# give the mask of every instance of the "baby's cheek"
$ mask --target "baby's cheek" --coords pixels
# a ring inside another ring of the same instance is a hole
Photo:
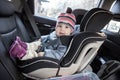
[[[71,33],[75,30],[71,29]]]
[[[55,34],[59,37],[61,35],[58,33]]]

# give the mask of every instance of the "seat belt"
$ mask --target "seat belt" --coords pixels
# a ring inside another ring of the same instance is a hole
[[[36,38],[40,38],[41,36],[41,35],[37,26],[33,17],[32,12],[31,12],[29,7],[26,1],[25,0],[21,0],[21,1],[23,4],[23,8],[28,19],[31,25],[34,32]]]

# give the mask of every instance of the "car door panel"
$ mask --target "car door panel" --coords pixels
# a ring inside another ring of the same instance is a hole
[[[120,60],[119,58],[120,56],[120,36],[119,31],[115,33],[116,32],[112,32],[106,29],[103,29],[102,32],[103,32],[107,35],[107,39],[106,40],[102,46],[100,52],[98,53],[103,53],[101,55],[108,58],[113,59],[115,59]]]
[[[45,35],[50,33],[50,32],[54,31],[55,26],[56,24],[56,20],[42,17],[34,16],[35,20],[41,34],[41,35]]]

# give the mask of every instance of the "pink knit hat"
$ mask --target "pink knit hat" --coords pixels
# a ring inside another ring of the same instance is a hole
[[[67,8],[67,9],[66,13],[61,13],[58,17],[57,23],[64,23],[70,25],[72,29],[74,29],[76,21],[76,19],[74,15],[73,13],[72,15],[72,9],[71,8]]]

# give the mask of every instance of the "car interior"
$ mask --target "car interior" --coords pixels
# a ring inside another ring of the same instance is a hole
[[[0,74],[1,80],[31,80],[40,79],[38,80],[48,79],[51,77],[55,77],[60,76],[60,77],[68,75],[73,75],[77,73],[81,73],[83,71],[89,66],[91,66],[93,72],[97,74],[100,70],[102,65],[109,61],[114,60],[118,61],[117,66],[120,60],[119,57],[120,56],[119,49],[119,44],[120,44],[119,40],[120,36],[119,37],[120,25],[120,0],[100,0],[99,3],[98,7],[88,10],[80,9],[75,9],[74,8],[73,13],[75,16],[77,21],[75,30],[76,32],[74,35],[70,36],[64,36],[60,37],[61,42],[68,47],[68,48],[65,54],[59,62],[59,60],[47,57],[39,57],[31,59],[21,61],[11,56],[10,57],[9,51],[10,47],[17,36],[19,36],[23,41],[28,42],[32,42],[39,38],[43,35],[46,35],[55,30],[56,20],[54,19],[45,18],[41,16],[35,16],[34,13],[34,4],[34,0],[9,0],[0,0],[0,70],[1,68]],[[114,71],[110,74],[109,73],[105,73],[110,75],[108,77],[108,79],[105,77],[104,79],[98,75],[98,76],[101,80],[118,80],[120,79],[119,75],[120,75],[119,67],[118,69]],[[34,72],[39,70],[39,74],[33,76],[30,74],[34,74]],[[112,69],[116,68],[115,65]],[[114,77],[112,77],[112,74],[114,74]]]

